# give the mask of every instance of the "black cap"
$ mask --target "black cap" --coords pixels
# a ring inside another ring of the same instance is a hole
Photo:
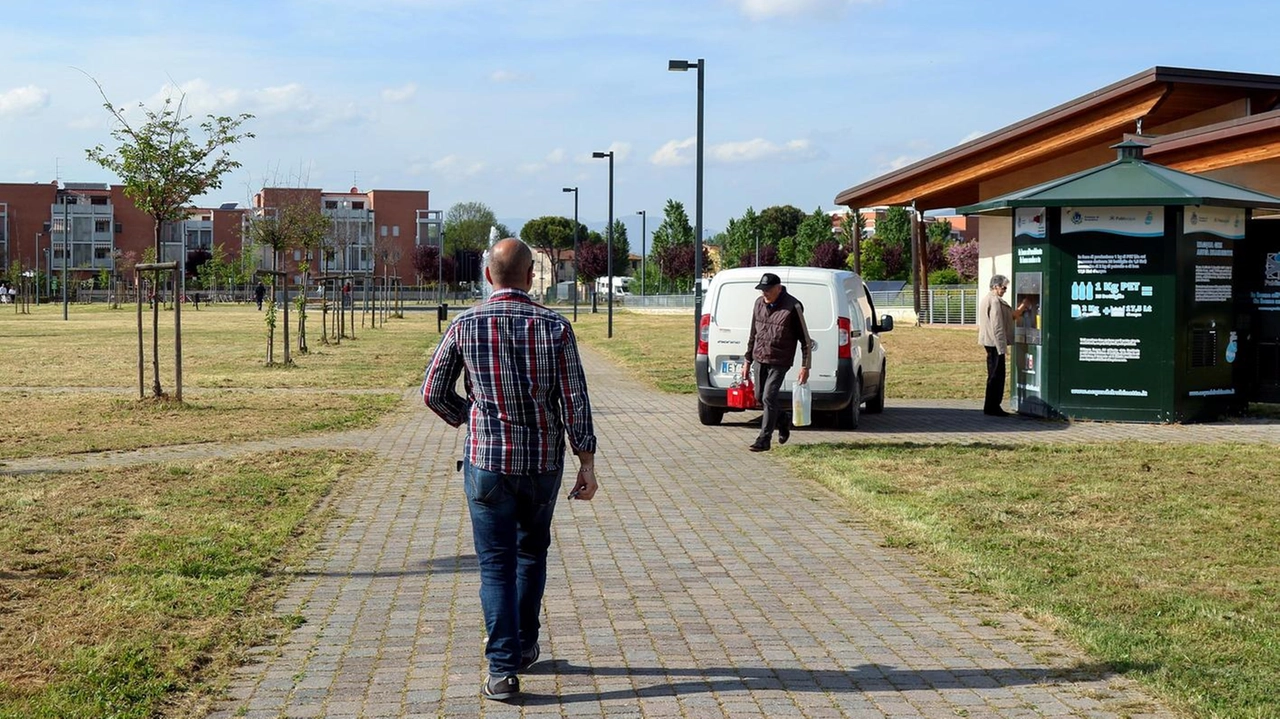
[[[757,290],[763,290],[780,285],[781,283],[779,276],[773,273],[764,273],[759,283],[755,288]]]

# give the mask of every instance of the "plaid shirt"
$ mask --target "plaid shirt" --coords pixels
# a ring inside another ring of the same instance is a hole
[[[495,292],[488,301],[459,315],[449,326],[427,369],[422,390],[426,405],[453,427],[468,421],[465,456],[473,465],[489,471],[520,475],[548,472],[563,466],[565,428],[574,452],[595,452],[596,444],[586,383],[571,325],[560,315],[533,302],[525,291],[505,289]],[[456,381],[465,368],[466,399],[456,392]]]

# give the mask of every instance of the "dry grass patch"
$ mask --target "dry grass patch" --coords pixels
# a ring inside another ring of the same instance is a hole
[[[194,443],[244,441],[370,427],[399,404],[399,394],[350,394],[313,391],[290,392],[202,390],[188,396],[184,403],[148,400],[97,393],[0,392],[0,405],[6,408],[7,421],[0,423],[0,460]]]
[[[912,446],[900,445],[787,447],[783,453],[798,473],[821,480],[876,520],[888,543],[925,552],[942,570],[1054,621],[1088,650],[1123,673],[1133,674],[1197,716],[1274,717],[1280,690],[1280,475],[1274,469],[1274,447],[1254,445],[1131,445],[1046,446]]]
[[[266,367],[266,329],[262,314],[248,305],[215,305],[197,312],[183,308],[184,389],[209,387],[274,388],[402,388],[419,380],[438,337],[434,314],[423,312],[406,313],[405,319],[392,319],[377,329],[356,327],[356,339],[328,345],[321,343],[317,312],[308,314],[309,354],[292,353],[296,367]],[[111,310],[104,305],[76,306],[71,307],[69,321],[62,321],[60,306],[41,306],[29,317],[0,311],[0,361],[5,368],[4,387],[137,387],[136,315],[128,310]],[[161,313],[160,362],[162,387],[173,390],[173,311]],[[145,370],[147,391],[151,387],[150,316],[145,318],[147,363]],[[277,325],[276,357],[281,360],[281,326]],[[296,321],[290,335],[296,343]]]
[[[164,714],[184,714],[200,703],[203,691],[238,661],[239,652],[282,627],[270,613],[279,583],[270,577],[283,566],[299,560],[314,542],[327,517],[316,509],[338,480],[369,460],[363,454],[332,452],[281,452],[185,465],[157,465],[50,475],[0,476],[0,657],[0,718],[111,717],[144,719]]]

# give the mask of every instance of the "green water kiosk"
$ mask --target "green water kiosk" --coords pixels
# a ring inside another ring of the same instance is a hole
[[[1242,329],[1249,324],[1247,310],[1240,305],[1236,280],[1254,208],[1280,209],[1280,198],[1143,161],[1141,142],[1127,141],[1116,145],[1117,161],[960,209],[961,214],[1000,213],[1013,216],[1013,277],[1007,300],[1023,309],[1009,358],[1013,405],[1021,415],[1138,422],[1188,422],[1212,420],[1244,406],[1254,389],[1237,369]]]

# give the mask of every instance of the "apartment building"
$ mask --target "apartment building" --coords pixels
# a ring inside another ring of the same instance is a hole
[[[291,204],[300,203],[325,213],[332,221],[325,245],[309,258],[315,271],[387,275],[409,284],[416,280],[411,255],[416,244],[440,245],[442,213],[429,209],[429,192],[390,190],[331,192],[315,189],[265,188],[255,195],[252,208],[240,208],[236,202],[208,208],[191,207],[185,219],[161,226],[160,261],[180,261],[195,251],[210,251],[218,245],[228,257],[241,257],[248,241],[247,222]],[[0,273],[14,266],[44,274],[60,274],[65,266],[70,281],[90,279],[104,270],[115,272],[119,263],[137,262],[155,243],[155,223],[125,195],[123,186],[100,183],[0,183]],[[284,259],[291,282],[299,283],[303,279],[297,268],[303,253],[291,251]],[[274,266],[266,252],[258,260],[260,266]]]
[[[255,195],[247,221],[272,216],[289,207],[315,208],[330,219],[330,229],[324,245],[309,252],[299,249],[288,250],[280,260],[291,283],[300,285],[304,280],[300,267],[306,260],[313,276],[324,274],[347,274],[355,276],[357,285],[365,275],[394,278],[405,284],[415,284],[416,275],[412,260],[413,251],[418,245],[441,246],[442,212],[429,209],[429,192],[424,190],[374,190],[363,192],[353,186],[348,192],[334,192],[311,188],[264,188]],[[266,267],[276,266],[268,250],[260,250],[259,265]]]

